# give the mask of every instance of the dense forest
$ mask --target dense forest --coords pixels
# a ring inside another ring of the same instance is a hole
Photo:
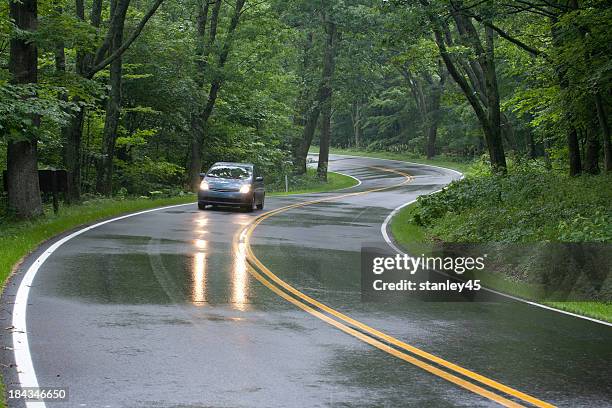
[[[612,148],[610,144],[612,29],[612,8],[607,0],[109,0],[10,0],[0,7],[0,169],[6,169],[7,196],[3,203],[11,214],[24,219],[43,213],[37,169],[56,168],[68,169],[68,200],[75,203],[90,195],[144,195],[161,190],[169,193],[197,189],[200,171],[216,161],[251,161],[262,167],[271,184],[286,174],[299,175],[306,172],[306,156],[311,146],[319,146],[318,177],[325,180],[330,146],[375,151],[403,152],[432,159],[438,156],[460,161],[478,161],[494,177],[503,177],[517,167],[562,175],[568,183],[588,183],[612,170]]]

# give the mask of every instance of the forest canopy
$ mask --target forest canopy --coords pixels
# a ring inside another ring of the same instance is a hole
[[[494,175],[504,175],[513,164],[536,162],[548,171],[574,176],[612,171],[610,136],[612,9],[606,0],[477,0],[81,0],[11,0],[0,7],[0,169],[7,169],[7,208],[21,218],[43,213],[37,169],[59,168],[68,170],[69,200],[77,203],[85,195],[145,195],[156,190],[197,190],[201,171],[217,161],[250,161],[260,166],[271,184],[288,174],[305,174],[307,152],[315,145],[319,147],[318,177],[326,179],[330,146],[411,153],[431,159],[439,155],[461,161],[482,160]]]

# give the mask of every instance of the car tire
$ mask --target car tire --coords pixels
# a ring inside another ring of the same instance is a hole
[[[206,210],[206,204],[198,202],[198,209],[201,210]]]
[[[251,205],[244,206],[244,210],[247,212],[253,212],[255,205],[255,197],[253,193],[253,195],[250,204]]]
[[[264,208],[265,194],[262,197],[262,198],[259,204],[257,204],[257,208],[258,210],[262,210]]]

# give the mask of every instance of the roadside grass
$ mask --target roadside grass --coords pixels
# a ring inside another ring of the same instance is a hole
[[[379,158],[403,161],[421,164],[431,165],[444,167],[462,172],[463,173],[469,172],[472,162],[468,161],[464,161],[447,156],[437,156],[431,159],[428,159],[422,156],[409,153],[392,152],[382,151],[369,151],[361,149],[350,149],[330,148],[330,154],[348,155]],[[318,146],[312,146],[308,153],[318,153]]]
[[[314,193],[321,192],[326,192],[353,187],[359,183],[354,178],[341,174],[333,172],[328,172],[328,178],[326,182],[320,180],[316,174],[316,169],[308,168],[306,175],[289,177],[289,192],[285,192],[284,182],[277,185],[266,186],[270,192],[265,194],[272,196],[282,196],[294,194]]]
[[[44,216],[33,220],[16,222],[4,221],[0,224],[0,281],[3,286],[13,267],[21,258],[29,253],[46,240],[58,234],[84,224],[121,214],[176,204],[195,202],[195,195],[187,193],[187,195],[169,198],[149,199],[97,199],[87,200],[78,205],[70,206],[61,206],[58,214],[54,214],[51,209],[47,208]]]
[[[531,285],[521,281],[513,279],[500,273],[489,272],[485,271],[474,271],[470,279],[480,279],[484,286],[508,294],[528,300],[536,301],[548,306],[605,321],[612,322],[612,303],[595,301],[566,302],[538,301],[536,296],[537,290]],[[419,214],[418,203],[413,203],[398,212],[391,221],[390,227],[392,235],[397,244],[409,253],[417,251],[422,254],[424,244],[433,242],[434,236],[430,229],[417,224],[414,217]]]

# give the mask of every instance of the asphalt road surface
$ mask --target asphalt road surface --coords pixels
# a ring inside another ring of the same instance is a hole
[[[2,335],[5,388],[19,386],[14,354],[28,352],[40,387],[69,387],[69,400],[45,404],[49,407],[349,407],[541,406],[594,407],[612,406],[612,327],[513,301],[373,303],[360,301],[360,251],[363,243],[385,244],[380,228],[387,215],[399,205],[436,190],[458,177],[457,173],[438,168],[374,159],[333,156],[329,168],[357,177],[362,184],[346,191],[266,199],[266,211],[297,205],[261,219],[255,228],[245,228],[263,214],[218,209],[198,212],[195,203],[137,215],[96,227],[62,244],[40,268],[30,288],[27,307],[27,350],[14,342],[9,320],[17,290],[25,270],[53,241],[29,257],[11,281],[2,299],[5,328]],[[9,406],[24,406],[23,401],[9,400]]]

